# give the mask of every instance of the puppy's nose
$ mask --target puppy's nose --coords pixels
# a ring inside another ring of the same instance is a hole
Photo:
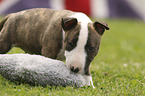
[[[76,68],[75,69],[73,65],[71,68],[71,70],[72,72],[77,73],[78,73],[80,69],[78,67]]]

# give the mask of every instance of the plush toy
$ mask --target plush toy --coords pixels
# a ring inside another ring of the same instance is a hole
[[[37,55],[21,54],[6,54],[2,55],[1,53],[0,58],[0,74],[5,78],[14,82],[27,83],[33,85],[39,85],[44,86],[44,87],[48,85],[53,86],[69,86],[82,87],[86,85],[86,81],[82,75],[80,74],[71,73],[67,68],[65,64],[61,61],[57,60],[55,60],[41,56]]]

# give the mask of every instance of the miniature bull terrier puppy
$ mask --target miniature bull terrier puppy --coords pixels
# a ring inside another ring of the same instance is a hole
[[[69,70],[75,73],[85,74],[88,81],[92,81],[92,79],[89,68],[90,64],[93,59],[97,54],[99,50],[99,46],[101,41],[101,37],[103,34],[105,30],[109,30],[109,28],[107,24],[99,21],[92,22],[89,17],[84,14],[84,13],[68,11],[69,10],[57,10],[41,8],[35,8],[37,9],[32,9],[26,10],[19,12],[10,14],[5,17],[0,24],[0,54],[2,54],[6,53],[14,46],[20,47],[22,49],[26,52],[28,53],[41,55],[55,59],[63,59],[61,58],[65,56],[66,60],[66,65]],[[88,82],[89,86],[90,82]]]

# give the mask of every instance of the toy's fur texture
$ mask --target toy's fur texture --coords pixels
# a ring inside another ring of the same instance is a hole
[[[26,83],[34,85],[39,85],[44,86],[44,87],[48,85],[53,86],[69,86],[82,87],[86,85],[86,81],[82,75],[81,74],[77,74],[71,73],[70,72],[67,68],[65,64],[66,63],[60,62],[62,61],[55,60],[41,56],[37,55],[21,54],[7,54],[3,55],[0,55],[0,74],[5,78],[14,82]]]

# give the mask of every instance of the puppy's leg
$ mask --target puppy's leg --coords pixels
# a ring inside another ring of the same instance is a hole
[[[93,84],[93,81],[92,81],[92,76],[90,75],[90,76],[84,76],[85,80],[86,80],[86,85],[90,86],[91,85],[94,88],[95,88]],[[90,83],[91,83],[91,84]]]
[[[58,54],[58,51],[54,49],[56,48],[54,47],[52,47],[53,45],[51,47],[43,47],[41,51],[41,54],[46,57],[53,58],[51,59],[56,59]]]
[[[3,31],[5,30],[2,29],[0,33],[0,54],[4,54],[8,52],[11,48],[11,45],[13,44],[11,44],[9,36],[6,36],[9,34],[5,34]]]
[[[62,48],[62,41],[59,36],[57,36],[53,33],[54,34],[50,33],[51,34],[48,33],[46,34],[44,34],[44,38],[42,42],[42,46],[41,53],[42,55],[53,59],[56,59]],[[64,56],[63,53],[62,55]]]
[[[93,86],[92,76],[90,76],[90,82],[93,88],[95,88],[94,84]]]
[[[11,49],[11,45],[7,42],[2,42],[0,39],[0,54],[5,54],[6,53]]]
[[[0,54],[3,54],[8,52],[11,48],[10,37],[9,39],[10,32],[9,34],[5,28],[5,26],[4,26],[7,20],[10,16],[10,15],[6,16],[0,23]]]

